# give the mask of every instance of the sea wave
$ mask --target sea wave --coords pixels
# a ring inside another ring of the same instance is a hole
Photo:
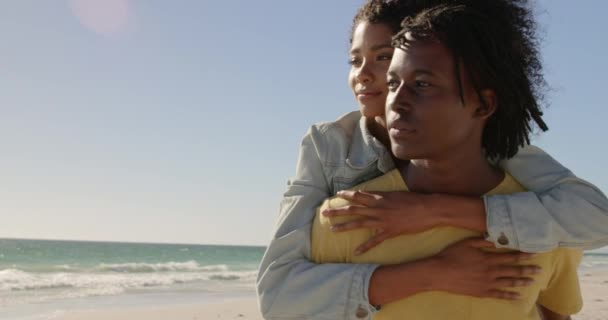
[[[224,271],[228,271],[228,265],[212,265],[202,266],[196,261],[177,262],[169,261],[171,262],[155,263],[137,263],[101,264],[94,268],[95,271],[106,272],[137,273],[164,272],[174,272],[178,271],[185,272],[205,272]]]
[[[227,281],[253,284],[256,275],[256,271],[232,272],[176,272],[154,273],[77,273],[60,272],[52,273],[33,273],[15,269],[0,270],[0,291],[27,291],[73,289],[84,289],[91,290],[96,294],[114,294],[130,290],[197,283],[206,281],[223,282]]]
[[[78,273],[90,273],[94,272],[103,273],[143,273],[166,272],[227,272],[231,270],[227,264],[201,265],[198,262],[191,260],[192,261],[178,262],[173,261],[158,263],[127,262],[125,263],[101,263],[94,266],[90,266],[73,264],[25,266],[17,265],[4,266],[7,269],[17,269],[23,271],[35,273],[55,273],[59,272]],[[244,266],[239,268],[240,270],[247,269],[255,269],[257,266]],[[2,266],[0,266],[0,270],[2,270]]]
[[[604,268],[608,267],[608,259],[596,259],[598,260],[590,259],[584,259],[581,263],[581,267],[586,268]]]
[[[235,272],[229,273],[221,273],[213,274],[209,275],[208,279],[210,280],[231,281],[237,280],[248,281],[253,281],[255,280],[257,275],[257,271],[250,271],[248,272],[243,272],[233,273]]]

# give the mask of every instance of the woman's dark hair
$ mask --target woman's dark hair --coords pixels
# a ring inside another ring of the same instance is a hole
[[[367,22],[375,24],[386,24],[392,31],[394,35],[401,30],[401,23],[405,17],[416,14],[425,8],[429,8],[439,4],[443,1],[437,0],[367,0],[358,10],[353,20],[350,38],[350,42],[352,42],[352,37],[357,26],[362,22]]]
[[[413,17],[406,18],[402,24],[402,30],[393,37],[393,46],[400,48],[406,47],[413,41],[438,41],[452,52],[455,63],[456,79],[458,83],[461,100],[464,104],[460,71],[462,66],[482,104],[480,92],[484,89],[493,89],[496,94],[497,109],[489,119],[483,131],[482,144],[487,156],[494,159],[503,159],[513,157],[520,147],[529,142],[532,119],[542,131],[549,130],[542,118],[541,106],[546,86],[539,54],[536,24],[527,0],[444,0],[441,5],[423,10]]]

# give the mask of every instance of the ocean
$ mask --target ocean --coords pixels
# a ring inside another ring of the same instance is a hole
[[[258,265],[264,252],[264,247],[172,244],[125,243],[0,239],[0,319],[49,319],[53,313],[74,308],[91,308],[97,306],[106,306],[146,304],[199,302],[254,294],[254,286]],[[608,252],[593,251],[585,254],[580,271],[590,269],[608,269]]]
[[[61,309],[86,308],[101,304],[110,305],[123,304],[127,305],[169,302],[193,302],[253,294],[258,265],[264,252],[264,247],[172,244],[159,244],[34,240],[0,239],[0,319],[43,319]]]

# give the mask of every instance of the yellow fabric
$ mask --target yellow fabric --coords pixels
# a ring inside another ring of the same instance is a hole
[[[539,254],[526,263],[542,266],[542,272],[534,276],[535,282],[530,287],[513,289],[522,295],[522,299],[515,301],[507,301],[485,298],[478,298],[435,291],[421,293],[383,306],[374,316],[374,320],[394,319],[447,320],[503,320],[540,320],[536,305],[538,303],[559,314],[568,315],[578,312],[582,307],[582,303],[577,274],[577,268],[583,255],[579,250],[560,248],[547,253]],[[312,257],[316,263],[374,263],[386,265],[417,260],[434,255],[446,247],[462,239],[481,235],[480,233],[456,227],[439,227],[420,233],[401,236],[389,239],[362,255],[354,256],[354,250],[372,236],[376,230],[364,229],[335,233],[330,230],[331,225],[357,219],[360,217],[344,217],[328,218],[319,214],[323,209],[340,207],[350,204],[346,200],[334,197],[325,201],[317,211],[312,230]],[[382,176],[357,186],[352,190],[379,191],[408,191],[407,187],[398,170],[396,169]],[[506,194],[525,191],[523,187],[507,173],[503,182],[487,194]]]

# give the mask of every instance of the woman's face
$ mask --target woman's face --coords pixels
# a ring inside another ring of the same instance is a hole
[[[349,74],[349,84],[359,105],[363,117],[372,118],[379,116],[383,117],[385,112],[385,105],[387,92],[386,75],[393,53],[394,49],[391,44],[392,31],[387,25],[379,23],[375,24],[363,21],[355,28],[352,39],[349,62],[351,66]]]

